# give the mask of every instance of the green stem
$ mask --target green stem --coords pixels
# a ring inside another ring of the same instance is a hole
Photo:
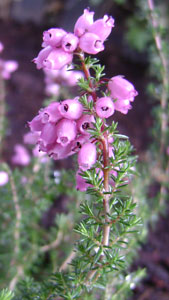
[[[104,166],[103,170],[104,176],[104,191],[107,192],[109,191],[109,167],[108,169],[109,163],[109,150],[108,139],[106,135],[106,134],[102,137],[101,141],[103,149],[103,162]],[[109,244],[110,228],[110,224],[108,215],[110,211],[109,204],[109,195],[104,195],[103,199],[103,203],[105,219],[105,223],[103,227],[103,234],[102,245],[104,246],[108,246]],[[79,51],[78,56],[79,56],[84,74],[89,83],[89,88],[90,86],[91,91],[90,93],[93,99],[93,103],[97,101],[97,95],[91,79],[90,71],[86,65],[84,59],[84,53],[80,52]],[[91,270],[87,275],[85,283],[90,285],[90,282],[93,278],[97,272],[97,270]],[[99,272],[96,276],[97,279],[99,276]],[[104,124],[103,127],[105,127]]]

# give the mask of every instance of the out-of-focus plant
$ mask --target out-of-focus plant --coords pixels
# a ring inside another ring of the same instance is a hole
[[[140,51],[145,51],[149,59],[150,65],[149,71],[151,83],[148,86],[147,91],[152,100],[150,101],[154,103],[152,111],[153,123],[153,127],[151,128],[152,142],[150,149],[144,157],[146,160],[146,166],[143,167],[147,169],[145,173],[148,175],[144,177],[147,188],[151,185],[155,185],[159,186],[158,192],[155,197],[156,198],[151,199],[151,209],[155,212],[151,215],[154,218],[158,210],[164,209],[164,204],[167,197],[167,189],[169,178],[169,157],[167,151],[169,140],[169,133],[168,129],[169,117],[169,81],[168,77],[169,71],[169,58],[168,35],[169,32],[168,27],[168,15],[167,6],[164,2],[155,7],[153,0],[146,0],[142,1],[137,1],[137,13],[134,18],[131,18],[128,23],[129,29],[127,34],[127,38],[130,43],[130,45]],[[140,41],[136,37],[141,33],[142,38]],[[142,184],[144,184],[144,179]]]

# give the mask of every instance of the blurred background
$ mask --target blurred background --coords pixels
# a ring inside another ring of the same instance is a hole
[[[28,131],[27,124],[37,113],[46,97],[44,87],[44,74],[42,70],[37,70],[35,64],[31,62],[37,55],[41,48],[42,38],[43,31],[53,27],[62,27],[69,32],[73,30],[74,24],[85,8],[88,7],[95,11],[95,19],[102,17],[105,14],[112,15],[115,19],[115,26],[108,40],[105,44],[105,51],[97,56],[102,64],[105,65],[106,74],[108,78],[117,75],[124,75],[128,80],[132,82],[139,93],[133,104],[133,108],[127,115],[123,115],[117,112],[112,118],[119,122],[119,129],[120,133],[128,135],[141,161],[144,156],[146,150],[151,142],[149,133],[153,123],[153,119],[151,114],[151,110],[154,105],[153,101],[147,91],[148,84],[154,79],[149,70],[149,52],[146,46],[150,43],[143,17],[139,23],[137,18],[140,14],[137,0],[89,0],[0,0],[0,40],[4,45],[4,50],[1,57],[6,60],[10,59],[18,61],[19,66],[18,70],[12,75],[11,80],[6,83],[6,99],[8,108],[7,111],[8,123],[7,136],[3,156],[9,163],[14,147],[15,143],[22,143],[23,135]],[[161,217],[155,229],[151,228],[147,243],[143,245],[133,269],[139,266],[147,268],[147,278],[135,289],[133,299],[143,300],[150,299],[154,300],[158,299],[169,300],[169,240],[167,232],[169,228],[169,222],[167,218]],[[157,1],[165,16],[164,21],[169,14],[169,9],[168,0]],[[56,162],[58,167],[66,167],[72,165],[65,161]]]

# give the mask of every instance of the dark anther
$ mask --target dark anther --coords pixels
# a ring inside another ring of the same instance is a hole
[[[80,148],[81,148],[81,146],[80,142],[77,142],[77,147]]]
[[[64,109],[67,113],[68,109],[68,104],[65,104],[64,107]]]
[[[69,44],[68,42],[65,46],[69,49],[71,46],[70,42]]]
[[[104,111],[106,111],[110,108],[106,107],[102,107],[103,112]]]
[[[89,128],[90,126],[91,125],[87,122],[85,122],[82,126],[83,129],[85,130]]]

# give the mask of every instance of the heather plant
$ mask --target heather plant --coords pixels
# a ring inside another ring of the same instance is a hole
[[[52,98],[47,101],[48,105],[40,110],[29,124],[31,132],[24,137],[25,143],[36,143],[36,152],[41,154],[31,158],[27,168],[23,168],[21,173],[18,169],[11,171],[8,165],[4,164],[3,169],[8,175],[9,181],[2,189],[3,207],[4,214],[1,227],[5,229],[2,235],[1,244],[2,253],[1,260],[3,280],[2,287],[8,286],[14,293],[3,290],[0,295],[1,300],[38,299],[126,299],[132,290],[144,275],[146,271],[140,270],[130,273],[129,268],[141,241],[145,238],[147,231],[147,222],[151,209],[145,201],[145,191],[140,191],[143,182],[141,177],[132,187],[135,192],[135,204],[132,199],[130,187],[135,173],[135,164],[136,158],[133,154],[133,149],[127,136],[120,134],[117,129],[117,124],[112,120],[116,111],[127,114],[137,93],[132,83],[119,74],[109,79],[105,76],[104,69],[97,59],[87,55],[94,55],[105,49],[106,41],[114,26],[114,19],[106,15],[101,19],[93,21],[94,14],[86,8],[75,24],[74,33],[68,33],[60,28],[53,28],[44,32],[43,37],[42,49],[34,61],[37,67],[44,70],[46,78],[46,91]],[[47,230],[42,226],[43,219],[56,199],[57,203],[62,200],[67,212],[57,215],[52,226]],[[64,98],[59,96],[60,84],[70,83],[74,73],[78,76],[79,95]],[[74,170],[69,172],[55,170],[54,161],[67,159],[71,156],[77,156],[73,164]],[[140,215],[144,221],[144,228],[140,228]],[[16,154],[13,162],[17,161],[18,156]],[[5,267],[3,260],[8,262]]]
[[[79,79],[80,95],[72,99],[66,99],[59,102],[52,101],[48,106],[40,110],[37,116],[28,124],[41,152],[47,153],[53,160],[59,160],[77,154],[76,189],[89,195],[80,202],[80,213],[84,218],[74,227],[78,238],[72,251],[66,260],[60,266],[46,286],[39,289],[38,284],[30,281],[24,282],[27,286],[26,293],[30,294],[29,298],[40,295],[41,299],[60,297],[62,299],[78,299],[82,297],[88,299],[92,296],[92,289],[97,297],[102,297],[111,271],[116,276],[126,268],[125,256],[128,251],[128,245],[135,234],[136,229],[140,224],[140,219],[135,216],[135,205],[127,191],[126,187],[131,180],[134,172],[133,168],[136,158],[131,154],[133,150],[126,136],[118,134],[116,122],[107,123],[107,119],[113,115],[116,110],[124,114],[128,112],[137,93],[133,85],[121,75],[115,76],[110,79],[105,78],[104,69],[100,64],[98,60],[89,56],[85,57],[86,53],[92,55],[104,50],[104,43],[114,26],[114,19],[106,15],[97,21],[93,20],[94,13],[85,8],[83,15],[75,22],[74,33],[68,33],[59,28],[53,28],[44,32],[43,37],[42,49],[39,54],[34,60],[38,68],[44,68],[46,73],[50,70],[58,71],[70,64],[74,71],[80,71],[85,74]],[[126,280],[128,287],[138,274],[134,274]],[[35,293],[28,289],[35,284]],[[16,299],[21,298],[16,292]],[[22,283],[18,289],[22,289]]]

